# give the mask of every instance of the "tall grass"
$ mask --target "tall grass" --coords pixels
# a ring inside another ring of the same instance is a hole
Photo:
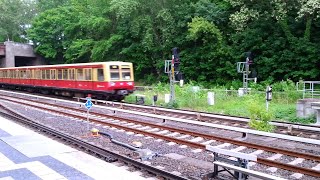
[[[260,90],[261,88],[252,88],[248,94],[244,96],[239,96],[237,90],[227,89],[220,87],[209,89],[199,86],[199,91],[194,91],[195,84],[192,83],[186,84],[183,87],[175,86],[176,105],[175,108],[179,108],[193,110],[218,113],[222,114],[247,117],[250,117],[250,113],[249,108],[253,101],[260,107],[266,107],[265,92]],[[286,121],[290,121],[306,123],[314,122],[316,117],[312,117],[305,119],[297,118],[295,109],[297,100],[302,98],[302,93],[295,90],[294,83],[284,81],[277,84],[273,85],[272,101],[269,102],[269,107],[268,111],[271,112],[274,119]],[[168,84],[160,83],[153,85],[153,89],[144,91],[137,91],[133,94],[127,97],[125,101],[131,102],[135,102],[135,96],[138,94],[145,95],[145,104],[152,105],[153,98],[154,94],[158,96],[158,100],[155,105],[168,107],[165,101],[165,94],[170,94],[170,88]],[[210,106],[207,99],[208,92],[213,92],[215,104]]]

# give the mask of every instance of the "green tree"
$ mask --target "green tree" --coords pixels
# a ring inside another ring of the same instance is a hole
[[[34,43],[36,45],[35,50],[46,58],[49,59],[51,64],[59,63],[63,63],[64,61],[63,57],[65,52],[66,47],[65,44],[68,44],[67,34],[64,33],[67,25],[74,20],[72,15],[72,8],[68,7],[61,7],[53,9],[48,10],[42,13],[34,19],[31,27],[28,32],[28,36]]]
[[[37,0],[37,8],[39,12],[43,12],[47,10],[56,8],[60,6],[64,6],[69,4],[68,3],[71,1],[67,0]]]
[[[320,73],[318,68],[319,62],[317,55],[319,53],[318,46],[312,33],[312,18],[309,16],[305,16],[306,20],[298,19],[298,12],[303,15],[303,5],[306,1],[302,0],[288,1],[280,1],[276,0],[268,1],[255,1],[255,2],[244,0],[227,0],[234,8],[239,9],[230,16],[231,23],[237,32],[233,34],[232,41],[233,41],[235,52],[244,52],[250,50],[255,51],[258,56],[256,63],[256,68],[258,69],[260,79],[267,79],[280,80],[290,78],[296,81],[300,79],[315,80],[319,77]]]
[[[34,17],[35,13],[35,2],[31,0],[0,0],[0,42],[2,42],[8,40],[8,39],[13,41],[20,42],[25,42],[27,41],[25,36],[26,34],[26,30],[29,28],[31,20]]]
[[[111,23],[105,16],[107,10],[104,3],[109,1],[102,0],[98,1],[91,0],[93,1],[80,1],[82,2],[74,1],[70,2],[70,5],[60,6],[45,11],[35,18],[33,22],[32,27],[29,31],[29,36],[34,42],[36,46],[36,51],[47,58],[51,59],[51,63],[74,63],[81,62],[100,61],[104,58],[102,52],[98,50],[102,46],[98,46],[104,43],[109,36],[108,32],[111,27]]]

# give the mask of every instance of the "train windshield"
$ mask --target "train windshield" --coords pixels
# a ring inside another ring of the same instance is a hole
[[[110,74],[111,80],[119,80],[120,79],[119,70],[119,66],[117,65],[111,65],[110,68]]]
[[[130,80],[131,79],[130,70],[129,66],[122,66],[122,80]]]

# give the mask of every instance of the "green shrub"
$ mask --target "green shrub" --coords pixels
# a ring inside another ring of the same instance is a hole
[[[271,112],[269,112],[263,107],[257,103],[257,98],[253,98],[250,103],[249,106],[250,119],[249,126],[252,128],[260,131],[273,132],[274,128],[274,126],[269,123],[273,116]]]
[[[175,101],[171,101],[173,102],[166,103],[164,106],[164,107],[169,108],[179,108],[179,106],[177,102]]]

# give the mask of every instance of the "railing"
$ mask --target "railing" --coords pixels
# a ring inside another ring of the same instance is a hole
[[[297,91],[299,91],[303,93],[303,99],[308,98],[320,98],[320,81],[303,81],[302,83],[298,82],[297,81],[296,88],[297,86]],[[302,89],[298,88],[302,86]]]

